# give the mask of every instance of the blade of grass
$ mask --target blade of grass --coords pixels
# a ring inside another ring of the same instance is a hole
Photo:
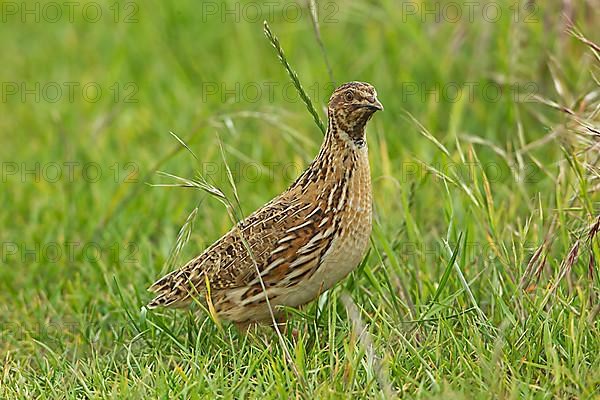
[[[328,73],[330,79],[337,87],[333,73],[324,44],[321,37],[320,27],[318,21],[318,8],[316,0],[310,0],[309,3],[310,15],[315,36],[317,42],[322,53],[323,57]]]
[[[293,70],[289,64],[278,39],[272,32],[267,22],[264,20],[264,33],[275,49],[281,62],[286,70],[307,109],[312,116],[314,121],[324,135],[326,132],[326,128],[308,95],[307,94],[301,84],[297,73]]]
[[[452,254],[451,258],[447,264],[437,289],[431,302],[431,304],[435,303],[439,297],[442,291],[445,287],[447,283],[449,278],[458,254],[459,250],[461,246],[462,232],[459,235],[457,243],[455,248]],[[465,243],[463,243],[463,251],[465,251]]]

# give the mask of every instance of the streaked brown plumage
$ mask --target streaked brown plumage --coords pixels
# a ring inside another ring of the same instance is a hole
[[[195,297],[202,298],[207,291],[207,280],[210,288],[211,302],[220,317],[243,326],[254,322],[269,321],[271,317],[261,282],[261,278],[274,313],[279,314],[277,306],[282,305],[294,307],[307,303],[345,277],[359,264],[367,249],[372,223],[371,183],[365,132],[365,126],[375,111],[383,109],[372,86],[366,83],[349,82],[336,89],[328,102],[328,129],[319,153],[304,173],[284,192],[243,220],[196,258],[155,282],[149,290],[156,293],[156,297],[148,304],[149,309],[160,306],[185,306]]]

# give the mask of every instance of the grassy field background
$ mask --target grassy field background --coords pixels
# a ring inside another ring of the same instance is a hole
[[[503,0],[479,2],[319,1],[316,8],[321,49],[307,3],[238,1],[100,2],[1,2],[2,56],[0,235],[0,312],[1,398],[435,398],[596,398],[600,397],[599,248],[599,48],[600,4],[594,0],[544,2]],[[174,181],[157,174],[157,170],[191,178],[199,173],[229,196],[233,195],[220,145],[231,170],[244,215],[286,188],[317,153],[322,137],[263,32],[263,20],[267,20],[320,115],[335,84],[358,79],[374,84],[385,107],[368,126],[376,220],[371,249],[363,264],[346,280],[301,311],[289,324],[300,333],[297,339],[285,335],[283,346],[269,328],[244,338],[231,326],[218,324],[201,311],[140,311],[151,296],[144,290],[162,273],[193,256],[229,229],[232,223],[222,203],[199,190],[151,186]],[[183,225],[190,238],[177,257],[169,259]],[[186,141],[197,161],[169,132]]]

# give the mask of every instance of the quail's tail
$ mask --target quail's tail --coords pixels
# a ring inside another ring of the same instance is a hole
[[[187,305],[191,302],[191,294],[189,290],[189,286],[187,280],[183,279],[182,270],[170,272],[171,273],[161,278],[148,288],[149,292],[157,293],[153,300],[148,303],[146,307],[150,309],[161,307],[183,307]]]

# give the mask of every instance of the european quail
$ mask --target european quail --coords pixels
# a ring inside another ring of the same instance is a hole
[[[365,131],[365,125],[376,111],[384,110],[372,85],[360,82],[350,82],[338,87],[331,96],[328,105],[328,128],[319,153],[309,166],[288,189],[239,223],[203,252],[180,268],[159,279],[148,289],[157,295],[148,305],[149,309],[162,306],[182,307],[196,297],[203,299],[210,288],[210,301],[219,317],[234,322],[242,329],[253,323],[271,321],[271,313],[265,296],[267,296],[275,317],[280,319],[283,315],[279,306],[297,307],[309,302],[341,280],[359,265],[368,247],[372,223],[372,205],[370,172]]]

